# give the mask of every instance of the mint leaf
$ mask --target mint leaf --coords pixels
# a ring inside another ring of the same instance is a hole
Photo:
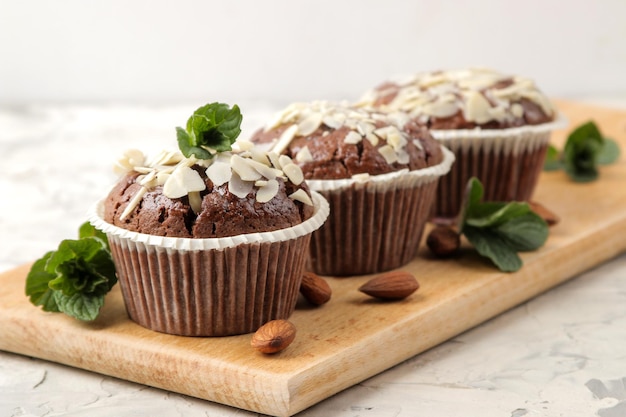
[[[104,302],[104,295],[96,296],[90,296],[80,293],[76,293],[70,296],[66,295],[62,292],[58,291],[54,293],[54,298],[58,306],[60,311],[70,316],[83,321],[91,321],[96,319]]]
[[[548,236],[548,225],[542,218],[532,211],[527,203],[521,202],[482,202],[484,189],[478,178],[471,178],[468,182],[459,222],[459,230],[475,248],[479,254],[491,260],[501,271],[510,272],[519,270],[523,264],[516,252],[535,250],[544,244]]]
[[[106,235],[89,225],[83,224],[79,229],[79,240],[66,239],[61,242],[56,251],[49,252],[34,263],[26,279],[25,291],[34,305],[42,306],[43,311],[62,312],[80,320],[90,321],[96,318],[104,302],[104,297],[117,282],[115,267],[111,255]]]
[[[547,149],[543,169],[546,171],[553,171],[563,169],[563,163],[561,159],[561,156],[558,150],[554,145],[550,144]]]
[[[241,132],[240,126],[242,121],[242,116],[239,108],[236,104],[231,108],[226,104],[214,102],[198,108],[188,120],[186,126],[186,130],[179,127],[176,128],[178,144],[181,151],[185,157],[190,157],[194,154],[196,158],[203,159],[208,159],[212,158],[215,152],[221,152],[231,150],[233,144]]]
[[[88,222],[84,222],[79,228],[79,239],[90,237],[94,237],[100,239],[105,245],[108,250],[109,248],[108,240],[105,233],[100,230],[96,229],[92,224]]]
[[[618,143],[614,140],[610,138],[604,137],[604,143],[597,156],[597,163],[600,165],[608,165],[614,163],[619,159],[620,153],[620,149]]]
[[[523,264],[521,259],[517,254],[515,250],[508,245],[506,241],[497,234],[493,234],[488,230],[470,226],[465,228],[463,232],[468,240],[474,247],[479,254],[491,260],[500,271],[509,272],[514,272],[520,269]]]
[[[53,295],[54,291],[47,284],[56,276],[46,271],[46,265],[53,252],[51,251],[46,253],[43,257],[36,261],[32,266],[27,276],[25,292],[29,297],[31,303],[37,306],[42,306],[43,311],[58,312],[59,310]]]
[[[574,181],[581,182],[587,182],[595,180],[598,176],[597,163],[597,159],[603,146],[604,139],[598,128],[594,122],[590,121],[577,127],[568,137],[563,152],[564,170]]]

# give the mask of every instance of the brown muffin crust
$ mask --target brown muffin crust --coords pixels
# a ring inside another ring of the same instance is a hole
[[[278,190],[275,196],[266,202],[258,202],[257,197],[258,187],[254,187],[245,197],[241,198],[230,192],[228,183],[216,186],[207,175],[206,168],[199,165],[190,167],[198,173],[204,182],[206,188],[200,192],[201,210],[196,213],[190,204],[188,195],[177,198],[169,198],[163,192],[163,185],[154,186],[145,192],[137,205],[128,214],[122,215],[142,187],[138,181],[140,173],[132,171],[123,177],[111,190],[104,203],[104,218],[107,222],[130,231],[159,236],[190,238],[218,238],[250,233],[273,231],[297,225],[311,217],[314,210],[313,206],[304,203],[288,196],[299,190],[303,190],[310,196],[309,188],[304,182],[297,185],[288,180],[278,177]]]
[[[387,81],[365,94],[358,105],[376,108],[382,111],[407,111],[421,125],[434,130],[470,129],[478,128],[487,129],[499,129],[547,123],[554,120],[555,113],[548,99],[536,86],[533,81],[523,77],[504,74],[488,69],[465,69],[467,70],[437,71],[416,74],[406,81]]]
[[[435,141],[425,127],[419,126],[403,130],[402,122],[409,121],[404,117],[400,123],[381,114],[372,114],[362,111],[358,117],[352,112],[352,116],[357,120],[361,117],[368,120],[375,129],[384,129],[391,126],[397,128],[406,142],[399,152],[406,153],[405,160],[389,161],[380,150],[389,143],[384,136],[376,137],[376,143],[365,138],[355,143],[346,139],[350,133],[362,132],[357,126],[346,123],[329,126],[323,122],[313,131],[304,135],[295,134],[282,152],[290,157],[300,165],[306,179],[345,179],[360,174],[379,175],[404,169],[415,170],[422,169],[439,163],[444,159],[439,143]],[[271,146],[279,141],[284,132],[296,123],[287,121],[273,127],[257,130],[251,137],[252,142]],[[329,107],[326,116],[331,117],[336,114],[348,114],[354,110],[337,105]],[[311,111],[318,111],[320,106],[319,102],[301,106],[303,114]],[[309,156],[305,158],[299,157],[305,147]]]

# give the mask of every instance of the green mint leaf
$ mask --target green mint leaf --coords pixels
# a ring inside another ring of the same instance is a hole
[[[472,212],[472,217],[467,219],[466,224],[477,227],[497,227],[520,216],[523,216],[531,211],[527,203],[511,202],[509,203],[486,203],[478,204]]]
[[[213,157],[214,152],[221,152],[231,150],[233,144],[241,132],[240,126],[242,121],[242,116],[239,107],[235,105],[231,108],[226,104],[216,102],[208,104],[197,109],[187,121],[186,129],[176,128],[179,147],[183,153],[187,158],[194,154],[196,158],[203,159],[209,159]]]
[[[42,306],[43,311],[58,312],[59,310],[53,295],[54,291],[47,285],[56,276],[46,271],[46,265],[53,253],[52,251],[46,253],[43,257],[37,260],[32,266],[26,278],[25,294],[29,297],[31,303],[37,306]]]
[[[50,288],[63,292],[67,296],[71,296],[77,293],[96,296],[106,294],[117,281],[113,262],[107,249],[99,238],[89,237],[78,240],[65,240],[61,242],[57,251],[50,257],[46,268],[48,272],[57,275],[49,284]]]
[[[547,149],[543,170],[548,171],[553,171],[563,169],[563,163],[561,159],[561,156],[559,152],[556,147],[550,144]]]
[[[514,272],[520,269],[523,264],[521,259],[517,254],[515,250],[508,245],[507,241],[497,234],[492,233],[487,229],[483,229],[470,226],[466,226],[463,232],[468,240],[480,255],[490,259],[497,268],[505,272]]]
[[[568,137],[563,152],[564,170],[574,181],[581,182],[587,182],[595,180],[598,176],[597,164],[598,156],[603,146],[604,139],[597,126],[594,122],[590,121],[577,127]]]
[[[519,270],[523,264],[516,252],[534,250],[540,247],[546,242],[549,231],[547,223],[531,210],[528,204],[524,202],[482,202],[484,188],[477,178],[471,178],[468,182],[460,216],[459,230],[463,233],[479,254],[490,259],[501,271],[510,272]]]
[[[76,293],[70,296],[66,295],[62,292],[56,290],[54,297],[60,311],[70,316],[83,321],[91,321],[96,319],[104,302],[104,295],[96,296],[90,296],[80,293]]]
[[[88,222],[84,222],[79,228],[79,239],[88,237],[92,237],[100,239],[105,245],[108,250],[110,250],[108,239],[105,233],[100,230],[95,228],[92,224]]]
[[[537,249],[544,245],[549,235],[549,229],[546,222],[534,212],[531,211],[514,217],[496,227],[494,232],[498,234],[502,239],[506,241],[508,246],[516,251],[532,251]]]
[[[598,154],[596,162],[600,165],[608,165],[614,163],[619,159],[620,153],[620,149],[618,143],[614,140],[610,138],[604,137],[603,145]]]

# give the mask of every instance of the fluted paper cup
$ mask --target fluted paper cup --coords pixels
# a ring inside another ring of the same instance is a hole
[[[267,321],[287,318],[293,313],[298,297],[303,270],[307,257],[311,234],[323,224],[329,213],[328,203],[320,194],[312,192],[315,210],[313,216],[302,223],[292,227],[271,232],[245,234],[231,237],[202,239],[163,237],[132,232],[112,225],[103,220],[103,205],[101,201],[91,210],[90,223],[107,234],[125,305],[130,318],[141,326],[163,333],[187,336],[224,336],[254,332]]]
[[[449,173],[440,180],[434,211],[434,218],[444,221],[454,219],[460,210],[467,182],[472,177],[477,177],[484,186],[484,200],[504,202],[509,201],[527,201],[531,198],[544,164],[546,152],[550,141],[552,131],[567,126],[566,120],[561,117],[554,122],[537,125],[503,129],[434,130],[430,130],[432,135],[456,155],[456,161]]]
[[[309,187],[323,195],[328,200],[330,207],[330,215],[324,225],[313,234],[310,249],[309,269],[321,275],[341,276],[370,274],[397,268],[411,261],[416,255],[423,231],[432,208],[439,178],[448,172],[454,161],[454,155],[442,146],[444,157],[442,162],[434,166],[414,171],[404,170],[380,175],[336,180],[307,180]]]

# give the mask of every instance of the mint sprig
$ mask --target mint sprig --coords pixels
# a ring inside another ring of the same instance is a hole
[[[477,178],[471,178],[468,183],[464,203],[458,221],[458,229],[468,240],[480,255],[490,259],[496,267],[505,272],[514,272],[520,269],[523,263],[517,252],[535,250],[544,245],[547,239],[549,231],[547,223],[538,215],[532,211],[527,203],[521,202],[483,202],[484,187]]]
[[[233,144],[241,132],[240,126],[242,121],[242,116],[239,108],[236,104],[231,108],[226,104],[214,102],[198,108],[188,120],[185,129],[181,127],[176,127],[177,137],[179,147],[184,156],[188,158],[193,155],[199,159],[211,159],[216,152],[227,151],[231,149]]]
[[[56,312],[62,312],[79,320],[88,321],[94,320],[98,315],[104,303],[104,297],[117,282],[115,267],[112,260],[106,235],[86,222],[79,228],[79,239],[75,240],[67,239],[60,242],[57,250],[48,252],[33,264],[26,280],[25,292],[32,304],[42,307],[43,311]]]
[[[548,149],[544,165],[544,170],[549,171],[563,169],[572,180],[578,182],[588,182],[596,180],[599,175],[598,166],[612,164],[619,158],[620,152],[619,146],[615,140],[605,137],[593,120],[578,126],[569,134],[562,152],[551,144]]]

